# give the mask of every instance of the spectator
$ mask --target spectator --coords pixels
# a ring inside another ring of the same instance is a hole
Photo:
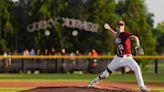
[[[33,49],[31,49],[30,54],[32,56],[36,55],[35,50]]]
[[[75,57],[74,59],[75,54],[76,53],[72,52],[70,54],[71,57],[72,55],[71,60],[73,65],[77,64],[76,63]]]
[[[65,68],[66,64],[65,63],[65,59],[63,59],[65,58],[61,59],[61,65],[62,63],[61,72],[65,72],[66,71]],[[66,51],[64,47],[61,51],[61,55],[64,56],[66,55]]]
[[[61,51],[61,55],[64,55],[62,56],[66,55],[66,51],[64,47]]]
[[[93,73],[95,68],[97,67],[97,59],[96,58],[98,55],[97,51],[94,49],[88,54],[92,56],[92,59],[89,59],[88,70],[88,72]]]
[[[5,64],[5,68],[8,68],[11,64],[11,59],[9,58],[10,59],[7,58],[3,60],[6,62],[4,62]],[[5,53],[4,51],[3,56],[9,56],[9,55],[6,51]]]
[[[55,48],[52,48],[51,53],[51,55],[56,55],[56,51]]]
[[[94,48],[91,53],[91,54],[94,58],[93,59],[92,67],[95,68],[97,64],[97,59],[95,58],[99,55],[98,54],[97,52]]]
[[[80,59],[76,58],[75,62],[78,67],[79,64],[79,60]],[[75,53],[76,56],[79,56],[80,55],[79,50],[76,50]]]
[[[91,73],[92,71],[91,72],[92,66],[91,68],[92,60],[91,58],[88,58],[88,62],[89,60],[88,65],[88,72]],[[92,55],[90,51],[88,54],[90,57]]]
[[[93,57],[97,57],[98,55],[97,51],[94,49],[93,49],[91,53],[91,54]]]
[[[42,63],[43,59],[36,59],[37,62],[36,63],[37,66],[35,67],[37,67],[36,70],[40,70],[40,66]],[[41,55],[41,50],[40,49],[36,49],[36,54],[37,56]]]
[[[41,55],[41,53],[40,49],[37,49],[36,51],[36,55]]]
[[[50,64],[54,64],[52,63],[55,62],[55,71],[58,72],[58,65],[57,58],[52,59],[49,61],[53,62]],[[56,51],[55,48],[52,48],[51,51],[51,55],[56,55]]]
[[[24,57],[25,56],[29,56],[30,54],[28,50],[29,49],[25,49],[23,52]]]
[[[76,50],[75,54],[77,55],[75,56],[79,56],[80,55],[79,50]]]
[[[49,55],[48,49],[45,49],[44,54],[45,55]]]
[[[5,52],[4,51],[3,56],[8,56],[7,52]]]

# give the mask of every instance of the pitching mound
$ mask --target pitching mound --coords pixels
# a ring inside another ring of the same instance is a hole
[[[71,87],[65,86],[61,87],[40,87],[28,90],[22,91],[20,92],[137,92],[135,91],[126,89],[114,88],[110,87],[112,88],[102,88],[88,87],[90,88],[86,87],[82,87],[74,86]]]

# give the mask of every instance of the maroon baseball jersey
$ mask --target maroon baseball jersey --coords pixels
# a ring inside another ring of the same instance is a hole
[[[129,37],[130,36],[132,35],[128,32],[120,32],[122,33],[117,33],[115,41],[115,43],[116,49],[115,47],[115,52],[118,56],[122,56],[126,54],[131,54],[131,43]]]

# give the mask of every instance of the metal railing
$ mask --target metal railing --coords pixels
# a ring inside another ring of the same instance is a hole
[[[44,56],[46,55],[34,56],[30,56],[16,55],[12,55],[10,56],[0,56],[0,71],[3,70],[3,72],[15,70],[14,69],[18,70],[16,71],[20,71],[24,72],[28,70],[30,70],[34,71],[35,70],[44,71],[46,72],[48,70],[54,72],[61,72],[67,70],[67,71],[78,70],[82,70],[86,72],[90,72],[93,68],[98,72],[102,71],[106,66],[108,63],[114,56],[103,55],[97,56],[95,57],[86,55],[76,56],[66,56],[56,55],[52,55]],[[136,59],[153,59],[155,60],[154,65],[154,73],[157,74],[158,74],[158,60],[160,59],[164,59],[164,56],[132,56]],[[93,67],[92,64],[94,64],[94,59],[97,59],[96,63],[97,62],[98,62],[96,66],[98,68]],[[87,62],[84,62],[85,61]]]
[[[38,55],[32,56],[28,56],[18,55],[4,56],[0,55],[0,58],[3,59],[7,58],[16,59],[30,59],[34,58],[37,59],[42,58],[47,59],[51,59],[58,58],[56,59],[61,58],[59,59],[64,58],[64,59],[77,58],[102,58],[100,59],[109,58],[110,59],[114,57],[115,56],[103,55],[97,56],[95,57],[86,55],[78,56],[71,56],[67,55],[69,56],[65,55],[67,56],[57,55],[42,55],[36,56]],[[133,56],[134,58],[139,59],[164,59],[164,56],[158,56],[152,55],[154,56]]]

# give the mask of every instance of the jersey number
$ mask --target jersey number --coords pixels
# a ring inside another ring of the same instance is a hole
[[[119,44],[117,47],[117,54],[119,55],[123,55],[123,52],[124,48],[122,44]]]

